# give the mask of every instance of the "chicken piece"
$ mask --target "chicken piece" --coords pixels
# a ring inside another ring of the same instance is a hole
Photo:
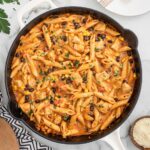
[[[113,44],[112,44],[111,48],[117,51],[119,51],[119,50],[122,46],[121,41],[117,38]]]
[[[73,80],[76,85],[78,86],[78,85],[83,83],[83,81],[81,75],[78,73],[74,73],[70,76],[75,80]]]
[[[102,80],[106,80],[110,78],[110,75],[105,71],[104,71],[100,73],[96,73],[96,80],[98,81]]]
[[[106,114],[109,110],[111,108],[112,104],[105,102],[101,100],[98,104],[98,110],[102,113]]]
[[[105,44],[103,40],[98,41],[100,42],[95,42],[95,50],[97,51],[101,50],[105,48],[104,44],[105,46]]]
[[[123,83],[122,86],[122,91],[125,93],[131,92],[132,88],[131,87],[128,83]]]
[[[106,27],[106,24],[103,22],[99,22],[95,27],[94,29],[98,31],[105,31]]]

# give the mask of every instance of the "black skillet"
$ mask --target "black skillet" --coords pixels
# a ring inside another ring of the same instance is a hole
[[[86,143],[100,139],[108,135],[115,130],[126,121],[129,116],[133,110],[138,100],[138,99],[140,92],[142,80],[142,69],[141,62],[137,48],[138,44],[138,40],[135,34],[131,31],[122,27],[121,25],[114,20],[108,16],[98,11],[83,7],[60,7],[62,8],[57,8],[49,11],[41,15],[40,15],[34,19],[23,28],[19,33],[15,39],[9,51],[5,67],[5,83],[8,96],[9,99],[8,108],[10,112],[16,119],[21,121],[33,131],[44,138],[54,142],[56,142],[64,144],[77,144]],[[65,13],[73,13],[85,15],[83,14],[89,14],[95,18],[102,20],[107,23],[111,25],[117,29],[125,39],[133,50],[133,54],[135,62],[135,69],[137,76],[137,77],[134,88],[133,93],[130,99],[130,104],[126,109],[120,118],[118,119],[114,122],[105,130],[101,132],[97,132],[93,134],[86,136],[73,137],[65,139],[64,140],[61,136],[49,135],[44,135],[44,133],[40,132],[35,128],[34,123],[30,121],[26,115],[22,113],[20,109],[18,107],[12,90],[11,83],[10,75],[11,71],[11,65],[16,49],[18,46],[20,37],[28,32],[33,27],[38,23],[44,19],[51,15],[57,15],[62,14]]]

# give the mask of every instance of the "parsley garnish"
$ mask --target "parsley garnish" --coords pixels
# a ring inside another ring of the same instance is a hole
[[[7,17],[8,19],[8,17],[4,10],[0,8],[0,32],[5,32],[3,33],[9,34],[10,32],[10,24],[6,19]],[[0,0],[0,4],[1,2],[1,0]]]
[[[64,57],[69,58],[69,54],[70,56],[69,52],[64,55],[66,56]]]
[[[66,66],[63,66],[63,69],[66,69]]]
[[[80,63],[78,60],[75,60],[74,65],[77,69],[78,68]]]
[[[44,75],[44,71],[43,73],[42,69],[40,69],[40,75]]]
[[[71,67],[72,69],[72,65],[70,61],[68,65],[70,69]]]
[[[119,70],[115,70],[114,72],[114,76],[118,76],[119,74]]]
[[[46,81],[46,77],[44,76],[42,80],[43,82]]]
[[[97,52],[101,49],[95,47],[95,52]]]
[[[8,34],[10,33],[10,24],[7,19],[8,17],[5,11],[1,8],[0,9],[0,32],[2,32]],[[0,4],[9,3],[17,2],[17,4],[20,4],[18,0],[0,0]]]
[[[69,121],[71,117],[68,115],[66,113],[64,117],[63,115],[63,120],[65,121]]]
[[[30,109],[30,111],[28,113],[29,116],[33,113],[32,109]]]
[[[83,79],[83,83],[87,83],[87,75],[85,74],[84,73],[82,77]]]
[[[17,4],[20,4],[18,0],[0,0],[0,4],[9,3],[17,2]]]

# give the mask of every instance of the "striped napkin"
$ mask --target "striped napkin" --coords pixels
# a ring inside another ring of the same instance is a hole
[[[20,150],[53,150],[53,148],[47,146],[40,143],[33,138],[28,131],[24,128],[23,127],[20,122],[12,117],[7,110],[5,106],[3,106],[1,102],[2,102],[2,94],[0,91],[0,117],[4,118],[11,126],[16,135],[16,136],[18,140],[18,142],[20,146]]]

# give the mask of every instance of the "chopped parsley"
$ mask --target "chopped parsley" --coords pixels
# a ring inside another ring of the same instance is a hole
[[[64,55],[66,56],[64,57],[69,58],[70,53],[69,52]]]
[[[104,105],[102,104],[99,105],[100,108],[104,108]]]
[[[44,71],[43,73],[42,69],[40,69],[40,75],[44,75]]]
[[[71,117],[69,116],[71,115],[67,115],[67,114],[63,116],[63,120],[65,121],[69,121]]]
[[[71,67],[72,69],[72,65],[70,61],[68,65],[70,69]]]
[[[33,112],[31,108],[30,111],[29,110],[28,114],[30,117]]]
[[[55,81],[56,83],[56,78],[53,76],[51,76],[47,79],[54,83]]]
[[[97,52],[101,49],[95,47],[95,52]]]
[[[83,74],[83,82],[86,83],[87,83],[87,75],[85,74]]]
[[[54,102],[54,97],[50,96],[50,103],[53,104]]]
[[[118,76],[119,74],[119,70],[115,70],[114,72],[114,76]]]
[[[66,69],[66,66],[63,66],[63,69]]]
[[[42,82],[46,81],[46,77],[44,76],[42,80]]]
[[[71,77],[72,82],[74,79],[75,81],[75,77]]]
[[[93,64],[89,64],[89,67],[92,68],[95,66]]]
[[[40,56],[44,56],[48,53],[44,52],[43,52],[40,54]]]
[[[80,63],[78,60],[75,60],[74,65],[77,69],[78,68]]]
[[[33,104],[33,101],[31,100],[29,101],[30,105]]]

